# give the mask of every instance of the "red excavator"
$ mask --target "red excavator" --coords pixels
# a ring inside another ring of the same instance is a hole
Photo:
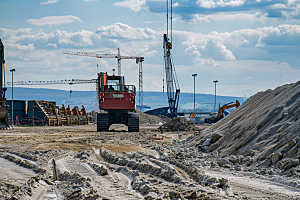
[[[124,76],[117,76],[113,75],[111,76],[101,71],[98,75],[98,85],[99,105],[99,109],[106,112],[97,114],[97,132],[104,131],[108,131],[111,124],[124,124],[128,126],[128,132],[139,132],[139,115],[136,111],[136,89],[134,85],[125,85]]]
[[[215,123],[224,117],[224,110],[229,109],[235,107],[236,107],[236,108],[240,106],[240,103],[237,99],[235,104],[232,104],[235,102],[233,102],[226,104],[219,108],[217,115],[212,117],[206,118],[204,119],[204,123]]]

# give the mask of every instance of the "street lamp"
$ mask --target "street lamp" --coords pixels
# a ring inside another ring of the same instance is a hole
[[[191,75],[194,77],[194,116],[195,114],[195,77],[198,75],[196,74]]]
[[[12,125],[14,125],[14,121],[13,110],[13,72],[15,72],[15,69],[11,69],[10,72],[12,72],[12,116],[11,117],[12,121]]]
[[[218,83],[218,80],[213,81],[215,84],[215,99],[214,108],[214,112],[216,112],[216,83]]]

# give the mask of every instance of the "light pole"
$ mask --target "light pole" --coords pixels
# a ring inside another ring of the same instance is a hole
[[[215,99],[214,108],[214,112],[216,112],[216,83],[218,83],[218,80],[213,81],[215,84]]]
[[[191,75],[194,77],[194,116],[195,114],[195,77],[198,75],[196,74]]]
[[[14,106],[13,108],[13,72],[15,72],[15,69],[11,69],[10,72],[12,72],[12,116],[11,117],[12,121],[12,125],[14,125],[14,121],[13,110]]]

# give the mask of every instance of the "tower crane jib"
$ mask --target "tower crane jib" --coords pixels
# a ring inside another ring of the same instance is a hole
[[[118,48],[117,50],[117,54],[113,54],[109,53],[104,54],[93,52],[77,52],[67,51],[63,51],[63,54],[73,55],[80,56],[84,56],[100,58],[113,58],[117,59],[118,63],[118,76],[121,76],[121,59],[136,59],[136,64],[139,64],[139,104],[143,109],[143,81],[142,64],[143,60],[144,62],[144,57],[138,57],[130,55],[121,55],[121,52],[122,50]]]

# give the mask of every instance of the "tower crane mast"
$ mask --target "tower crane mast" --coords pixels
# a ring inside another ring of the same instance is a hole
[[[167,0],[167,34],[164,34],[163,38],[164,58],[165,69],[166,77],[166,82],[167,90],[168,100],[171,116],[172,117],[178,116],[177,115],[177,111],[179,100],[180,89],[178,80],[176,74],[175,68],[173,63],[171,54],[172,44],[172,0],[171,1],[171,31],[171,40],[169,39],[168,30],[168,23],[169,19],[168,14],[168,1],[170,0]]]
[[[121,76],[121,59],[136,59],[136,64],[139,64],[139,105],[142,109],[143,107],[143,81],[142,64],[143,60],[144,62],[144,57],[138,57],[130,55],[125,56],[120,53],[122,50],[118,48],[117,49],[118,53],[117,54],[113,54],[109,53],[104,54],[93,52],[77,52],[67,51],[63,51],[63,54],[75,55],[80,56],[84,56],[100,58],[116,58],[118,61],[118,76]]]

